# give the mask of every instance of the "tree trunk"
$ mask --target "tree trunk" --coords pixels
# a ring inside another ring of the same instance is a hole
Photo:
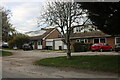
[[[70,43],[68,43],[67,46],[67,59],[70,59],[71,58],[71,54]]]

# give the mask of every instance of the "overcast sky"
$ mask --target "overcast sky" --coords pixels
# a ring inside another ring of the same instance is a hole
[[[11,21],[10,21],[18,32],[24,33],[26,32],[40,29],[40,27],[37,27],[37,17],[39,17],[41,11],[43,6],[44,5],[46,1],[44,0],[38,1],[36,0],[32,1],[34,0],[29,1],[31,0],[24,0],[24,2],[22,1],[16,0],[18,1],[14,0],[4,0],[6,1],[2,2],[2,6],[6,7],[4,8],[7,9],[11,10],[12,15],[11,17]]]
[[[40,13],[44,10],[45,11],[43,7],[44,5],[45,7],[45,5],[48,0],[5,0],[4,1],[2,0],[2,6],[6,7],[4,8],[10,10],[12,14],[11,18],[10,19],[10,23],[14,25],[13,26],[18,32],[23,33],[31,31],[39,30],[39,29],[44,27],[47,25],[44,25],[40,27],[38,27],[37,21],[37,17],[40,17]],[[53,0],[49,0],[50,1],[55,1]],[[69,0],[67,1],[71,1],[73,0]],[[82,19],[81,22],[82,24]],[[64,1],[66,0],[62,0]]]

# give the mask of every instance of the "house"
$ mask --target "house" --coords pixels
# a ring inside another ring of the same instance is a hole
[[[53,40],[54,44],[53,42],[54,46],[53,49],[56,50],[66,50],[67,48],[67,47],[63,40],[65,39],[63,38],[57,38]]]
[[[33,31],[26,33],[27,35],[31,36],[31,41],[33,45],[33,48],[36,49],[46,49],[59,50],[63,50],[67,49],[67,47],[63,41],[64,41],[64,38],[60,37],[61,33],[57,28],[42,28],[41,30]],[[81,26],[77,26],[73,29],[73,33],[70,36],[71,45],[71,49],[74,50],[74,47],[73,46],[75,42],[90,43],[94,44],[95,43],[107,43],[112,46],[115,47],[116,44],[119,43],[120,43],[120,36],[114,36],[106,34],[99,30],[96,30],[94,26],[90,25],[86,25],[89,27],[84,28],[81,32]]]
[[[57,28],[43,28],[40,30],[27,32],[26,34],[30,36],[31,38],[30,37],[31,41],[32,44],[33,48],[34,49],[53,49],[54,43],[53,45],[53,41],[55,38],[59,38],[60,33],[61,34]]]
[[[94,28],[94,30],[90,30],[90,32],[88,29],[84,29],[86,30],[85,33],[83,29],[81,33],[81,30],[79,26],[78,26],[74,28],[73,31],[73,32],[70,37],[71,43],[71,49],[74,50],[74,47],[73,46],[75,42],[90,43],[94,44],[95,43],[107,43],[112,46],[115,47],[116,44],[119,43],[120,43],[120,36],[114,36],[106,34],[99,30],[95,30]],[[56,50],[58,50],[58,46],[61,46],[62,49],[66,49],[66,47],[64,43],[62,43],[62,39],[63,41],[62,37],[60,41],[60,38],[56,39],[54,41],[55,43],[56,41],[55,46],[57,42],[57,44],[60,44],[56,46],[55,49]],[[58,42],[59,40],[59,43]]]
[[[120,43],[120,36],[114,36],[106,34],[101,31],[90,31],[92,32],[87,32],[73,33],[71,36],[71,49],[74,49],[73,46],[74,43],[76,42],[89,43],[93,43],[91,44],[98,43],[107,43],[112,46],[115,47],[115,44]]]

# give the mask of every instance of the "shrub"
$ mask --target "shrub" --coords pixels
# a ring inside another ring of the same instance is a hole
[[[80,52],[89,51],[92,44],[90,43],[84,43],[76,42],[76,44],[75,42],[73,46],[74,48],[75,53],[76,52]]]
[[[13,48],[15,46],[19,49],[21,49],[23,44],[25,43],[29,43],[30,39],[29,41],[29,36],[23,35],[24,34],[19,34],[15,36],[14,35],[13,39],[8,42],[10,48]]]
[[[9,44],[9,48],[13,48],[15,45],[15,41],[13,40],[11,40],[7,43]]]

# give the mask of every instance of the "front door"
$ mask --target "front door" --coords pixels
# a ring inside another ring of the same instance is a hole
[[[41,49],[42,49],[42,40],[38,40],[37,43],[38,47],[36,48]]]

